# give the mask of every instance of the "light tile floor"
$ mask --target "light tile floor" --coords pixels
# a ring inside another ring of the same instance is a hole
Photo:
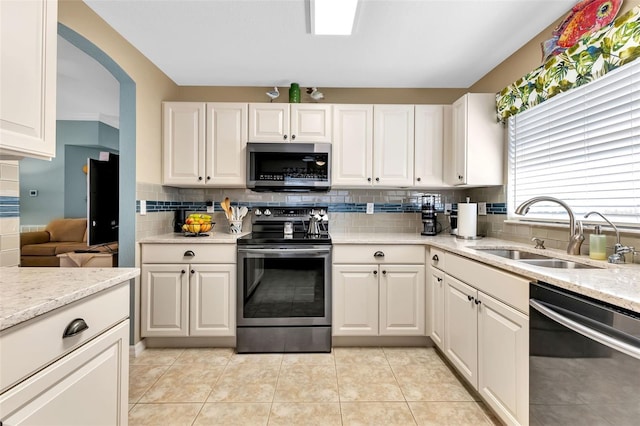
[[[238,355],[231,349],[148,349],[130,361],[129,420],[130,425],[299,425],[457,425],[496,425],[500,424],[473,393],[469,392],[432,348],[335,348],[331,354],[262,354]]]

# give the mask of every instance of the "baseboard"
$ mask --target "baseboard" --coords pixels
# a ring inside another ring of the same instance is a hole
[[[131,345],[130,348],[129,355],[134,358],[140,355],[146,348],[146,343],[144,339],[133,345]]]

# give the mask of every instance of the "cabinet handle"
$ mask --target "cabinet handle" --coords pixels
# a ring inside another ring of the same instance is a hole
[[[467,296],[469,301],[471,301],[475,299],[470,295]]]
[[[421,178],[419,177],[417,177],[417,181],[420,182],[421,180]]]
[[[70,322],[65,329],[62,337],[65,338],[71,337],[76,335],[89,328],[85,320],[81,318],[77,318]]]
[[[438,262],[439,260],[439,258],[437,254],[433,255],[432,259],[434,262]]]
[[[184,253],[184,257],[194,257],[195,255],[195,254],[192,250],[188,250]]]
[[[383,257],[385,256],[384,252],[380,251],[376,251],[374,254],[374,257],[379,258],[379,257]]]
[[[287,135],[285,135],[287,134],[283,135],[283,139],[286,140],[287,139]]]
[[[377,177],[375,178],[376,182],[379,182],[381,180],[379,179],[381,178]]]
[[[480,305],[482,302],[479,300],[477,299],[473,302],[477,305]]]
[[[295,140],[296,136],[294,135],[292,135],[291,138],[293,140]]]
[[[378,273],[377,269],[376,271],[375,269],[373,272],[374,275],[377,275]]]

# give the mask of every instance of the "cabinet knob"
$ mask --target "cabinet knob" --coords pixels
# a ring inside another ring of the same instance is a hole
[[[479,300],[477,299],[474,301],[476,305],[480,305],[482,302]]]
[[[196,272],[194,271],[196,270],[192,269],[190,270],[191,274],[194,274]]]
[[[181,270],[181,274],[185,274],[187,272],[184,270],[185,269]]]
[[[463,176],[462,175],[458,175],[458,179],[461,180],[463,180]]]
[[[85,320],[81,318],[77,318],[70,322],[65,329],[62,337],[65,338],[72,337],[76,335],[89,328]]]
[[[372,180],[371,176],[370,178],[369,176],[367,179],[368,182],[371,182]]]
[[[439,258],[437,254],[433,255],[432,259],[434,262],[438,262],[439,260]]]
[[[210,175],[209,177],[208,175],[206,178],[207,181],[211,179]]]
[[[374,257],[378,258],[383,257],[385,256],[384,252],[380,251],[376,251],[374,254]]]
[[[379,179],[381,178],[377,177],[375,178],[376,182],[379,182],[381,180]]]
[[[377,269],[376,271],[375,269],[373,272],[374,275],[377,275],[378,273]]]
[[[285,140],[289,137],[286,135],[287,134],[283,135],[283,139]]]
[[[383,275],[386,275],[387,273],[386,269],[385,271],[384,269],[382,272]]]
[[[195,254],[192,250],[188,250],[184,253],[184,257],[194,257],[195,255]]]
[[[469,301],[471,301],[475,299],[470,295],[467,296]]]
[[[294,135],[292,135],[291,138],[293,140],[295,140],[296,136]]]
[[[416,180],[419,182],[421,181],[421,178],[419,177],[418,176]]]
[[[204,180],[203,179],[202,176],[199,176],[198,179],[200,181]]]

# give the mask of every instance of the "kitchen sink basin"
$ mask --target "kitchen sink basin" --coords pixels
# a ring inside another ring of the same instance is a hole
[[[477,248],[475,250],[509,259],[517,260],[528,259],[552,259],[552,257],[536,253],[529,252],[512,249],[487,249]]]
[[[563,269],[589,269],[598,268],[598,266],[589,265],[571,261],[556,258],[542,254],[525,251],[521,251],[516,249],[475,248],[475,250],[488,254],[494,255],[508,259],[515,260],[519,262],[541,267]]]

